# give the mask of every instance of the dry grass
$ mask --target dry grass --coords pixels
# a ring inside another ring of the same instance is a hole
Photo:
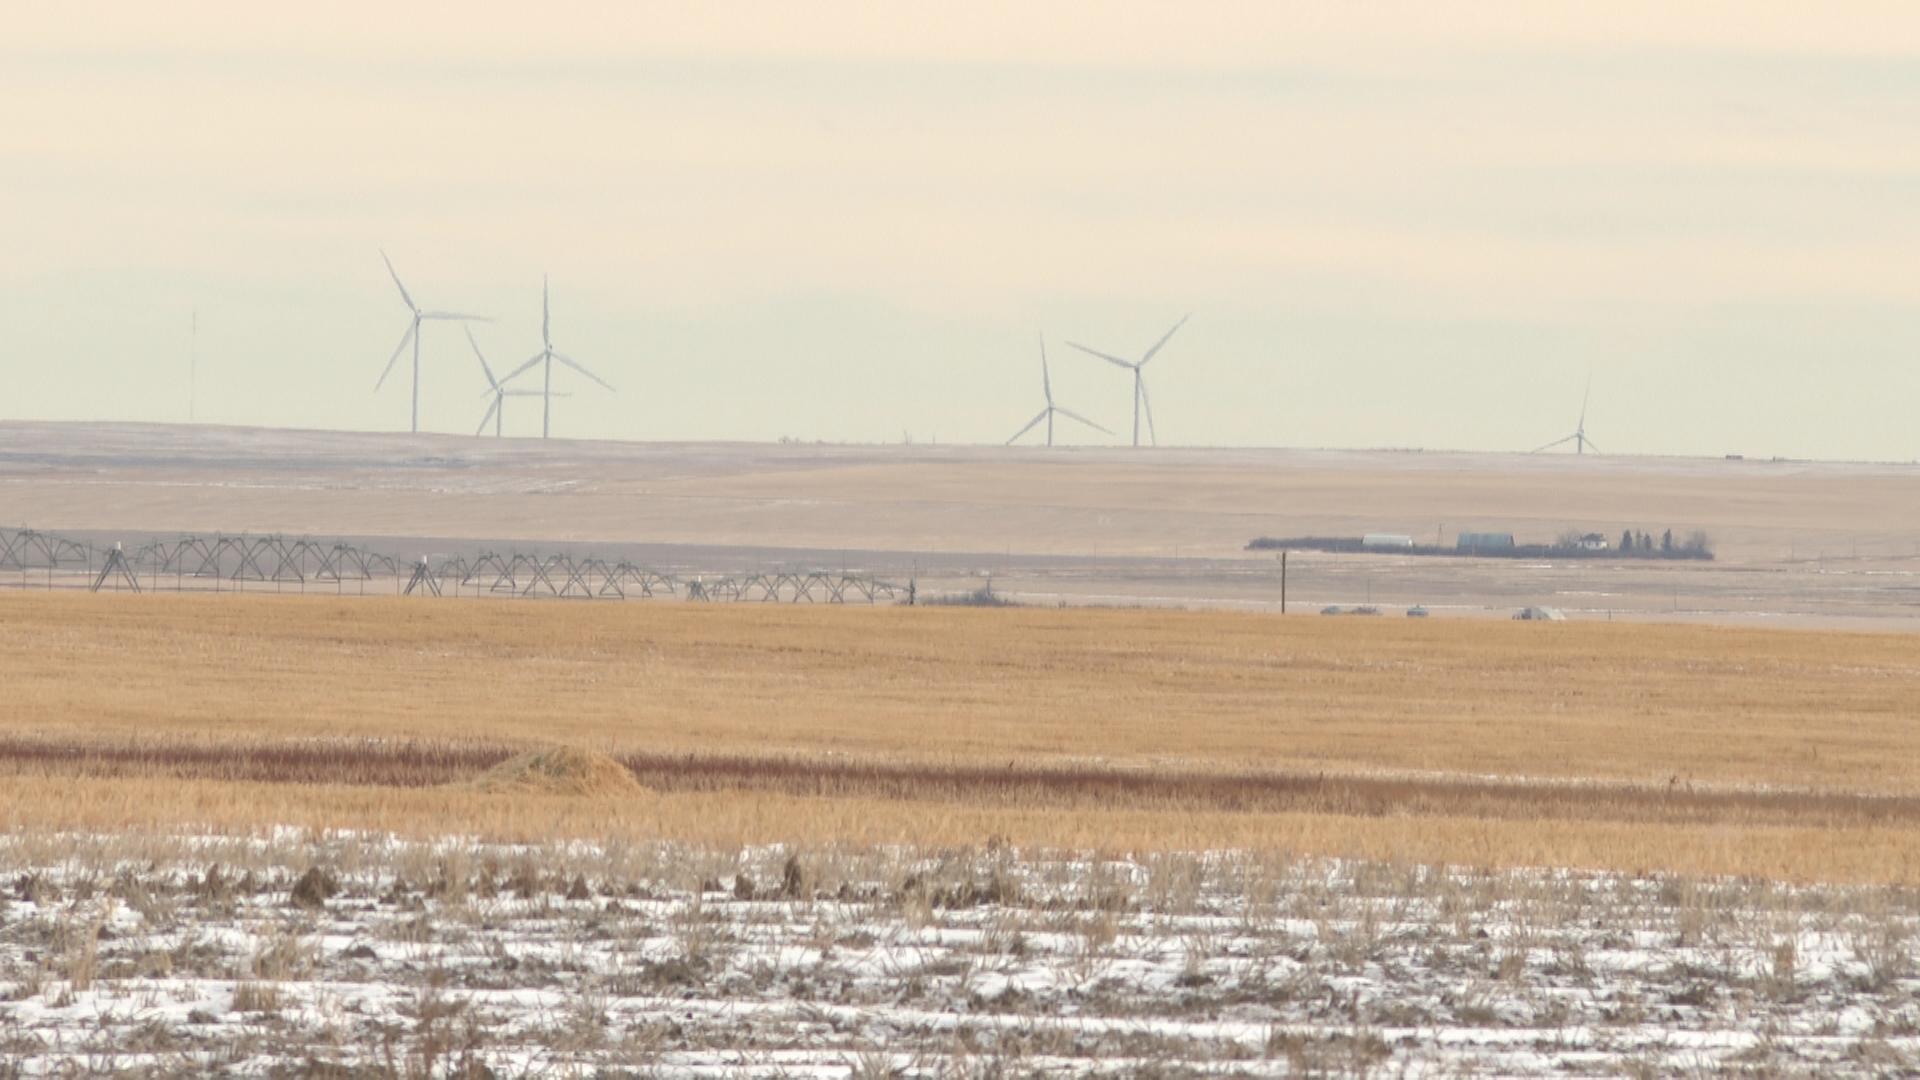
[[[8,692],[0,733],[443,739],[554,740],[612,751],[851,753],[913,760],[1032,763],[1042,759],[1204,767],[1355,771],[1393,770],[1784,786],[1920,795],[1920,668],[1909,637],[1682,627],[1287,619],[1220,613],[1125,611],[841,609],[747,606],[452,603],[276,597],[0,595],[0,678]]]
[[[1920,672],[1907,637],[1642,626],[1415,623],[1128,611],[998,611],[482,602],[0,594],[1,822],[93,828],[194,822],[238,829],[273,822],[502,835],[667,835],[724,843],[783,840],[971,844],[992,836],[1048,845],[1154,849],[1238,846],[1497,865],[1550,864],[1893,882],[1920,881]],[[660,792],[607,810],[557,798],[420,789],[478,773],[535,741],[561,740],[614,755]],[[1475,780],[1490,775],[1534,780],[1517,786]]]
[[[1170,808],[1082,810],[858,798],[808,798],[752,791],[662,795],[629,805],[552,795],[506,798],[450,789],[392,789],[216,782],[128,781],[12,776],[0,796],[0,830],[124,830],[189,826],[248,833],[270,823],[318,829],[386,830],[421,839],[455,834],[534,844],[564,836],[644,840],[665,837],[715,845],[782,843],[896,845],[935,849],[1004,840],[1023,846],[1117,853],[1238,849],[1492,867],[1562,866],[1760,877],[1779,881],[1920,884],[1920,834],[1911,828],[1622,823],[1615,821],[1532,821],[1437,815],[1356,817],[1333,813],[1237,813]]]

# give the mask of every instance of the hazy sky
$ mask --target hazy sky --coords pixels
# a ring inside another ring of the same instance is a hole
[[[537,351],[541,272],[553,276],[556,343],[620,388],[616,396],[562,375],[555,433],[594,437],[1002,441],[1041,407],[1036,334],[1047,332],[1059,401],[1122,431],[1131,414],[1127,375],[1064,347],[1064,338],[1137,355],[1188,309],[1195,317],[1147,370],[1163,443],[1524,449],[1571,431],[1589,368],[1594,372],[1589,435],[1608,452],[1920,458],[1920,7],[1909,3],[1039,4],[473,4],[27,4],[9,12],[0,73],[0,416],[185,420],[190,312],[198,309],[199,418],[228,423],[404,430],[407,373],[371,391],[408,318],[378,258],[384,246],[419,301],[497,316],[478,336],[500,367]],[[423,427],[467,434],[481,417],[484,381],[457,328],[430,324],[423,357]],[[509,431],[537,433],[538,401],[512,401]]]

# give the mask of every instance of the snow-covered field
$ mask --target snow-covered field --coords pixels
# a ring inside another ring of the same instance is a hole
[[[856,1075],[1535,1073],[1670,1075],[1690,1071],[1880,1075],[1920,1068],[1920,986],[1915,957],[1920,898],[1909,892],[1535,871],[1483,873],[1220,852],[1112,861],[1006,850],[731,851],[611,844],[530,848],[348,836],[106,837],[24,833],[0,838],[0,1076],[125,1070],[246,1075]]]

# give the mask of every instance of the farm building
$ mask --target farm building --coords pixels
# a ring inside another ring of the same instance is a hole
[[[1362,537],[1362,547],[1366,549],[1410,549],[1414,547],[1414,540],[1409,536],[1400,534],[1368,533]]]
[[[1462,532],[1457,539],[1456,550],[1469,552],[1482,551],[1511,551],[1516,545],[1512,533],[1492,533]]]

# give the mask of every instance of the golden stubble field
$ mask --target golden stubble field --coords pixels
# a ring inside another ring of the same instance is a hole
[[[0,817],[12,826],[322,825],[525,836],[629,834],[730,842],[1014,843],[1142,849],[1246,847],[1495,865],[1552,864],[1852,880],[1920,881],[1920,669],[1911,637],[1668,626],[1344,620],[1154,611],[936,609],[12,593],[0,596]],[[651,759],[666,789],[617,804],[479,794],[454,786],[262,780],[247,771],[184,778],[163,754],[109,768],[86,756],[101,747],[191,747],[209,756],[285,746],[360,746],[361,740],[491,746],[562,742]],[[888,780],[769,781],[741,763],[766,759],[799,771],[872,766],[904,771]],[[1235,778],[1260,790],[1270,777],[1306,778],[1315,795],[1243,798],[1208,778]],[[676,788],[667,754],[735,762],[701,785]],[[1176,787],[1136,791],[1112,780],[1182,776]],[[1328,792],[1328,783],[1385,778],[1400,785]],[[1486,790],[1461,788],[1488,776],[1507,780]]]

